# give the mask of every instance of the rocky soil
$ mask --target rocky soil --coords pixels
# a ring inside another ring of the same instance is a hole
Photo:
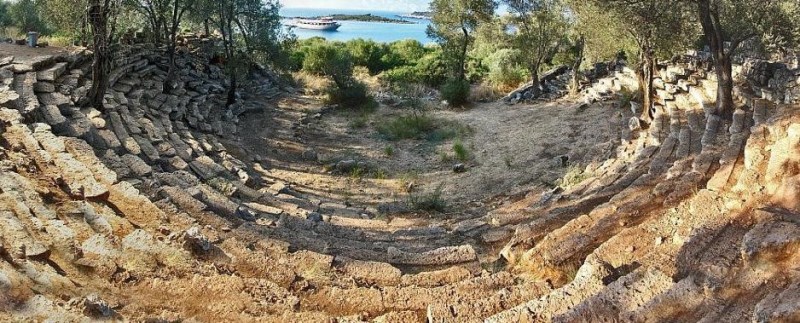
[[[0,321],[88,321],[106,319],[138,321],[410,322],[623,321],[731,321],[788,322],[800,320],[800,280],[797,274],[800,233],[800,116],[795,107],[754,96],[760,89],[743,85],[737,93],[737,112],[727,121],[707,113],[716,87],[714,79],[692,61],[674,64],[662,71],[654,123],[645,129],[629,119],[641,113],[610,101],[588,104],[564,100],[524,105],[486,104],[467,111],[435,111],[436,116],[468,125],[474,132],[463,140],[473,151],[464,173],[455,174],[437,153],[452,146],[452,141],[420,144],[416,141],[397,141],[392,157],[383,153],[387,142],[375,136],[373,122],[397,112],[382,107],[366,128],[351,128],[341,112],[329,111],[312,99],[282,93],[268,76],[248,85],[236,107],[223,109],[226,80],[200,49],[191,47],[180,54],[181,79],[174,94],[162,94],[166,62],[156,49],[135,46],[117,56],[105,112],[79,106],[88,87],[89,56],[52,49],[37,55],[1,48],[0,75]],[[411,194],[442,186],[454,211],[432,215],[402,208],[411,181]],[[633,78],[624,69],[596,82],[585,92],[593,97],[611,97]],[[335,170],[350,162],[385,167],[386,176],[359,176]],[[576,168],[581,175],[569,181],[560,180]]]

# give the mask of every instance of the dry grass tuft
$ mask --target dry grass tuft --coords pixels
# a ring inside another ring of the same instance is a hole
[[[304,72],[297,72],[292,74],[293,78],[297,83],[298,87],[304,89],[304,93],[307,95],[316,96],[321,96],[325,94],[328,88],[332,85],[332,81],[325,77],[311,74]]]
[[[492,102],[496,101],[500,99],[504,96],[504,92],[502,92],[494,87],[490,85],[484,84],[480,84],[472,88],[469,99],[470,102]]]

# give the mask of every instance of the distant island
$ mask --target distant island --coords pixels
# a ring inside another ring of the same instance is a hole
[[[397,16],[403,18],[418,19],[431,19],[432,17],[432,12],[412,12],[411,14],[403,15],[399,15]]]
[[[329,17],[335,20],[342,21],[354,21],[371,22],[388,23],[411,24],[416,24],[413,22],[401,19],[396,19],[379,16],[371,14],[360,14],[356,15],[346,14],[333,14],[328,16],[306,17],[290,17],[288,18],[311,19],[319,19],[323,17]]]

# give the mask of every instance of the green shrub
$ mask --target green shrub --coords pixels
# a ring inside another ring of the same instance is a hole
[[[327,89],[325,101],[328,104],[337,104],[341,107],[350,109],[363,107],[372,101],[374,101],[370,95],[369,97],[366,85],[360,82],[354,81],[342,87],[333,85]]]
[[[501,49],[488,56],[485,61],[489,71],[487,77],[488,81],[495,87],[507,92],[513,90],[521,83],[528,79],[528,71],[519,63],[521,54],[519,50],[509,49]]]
[[[393,156],[394,154],[394,147],[390,145],[388,145],[384,147],[384,154],[387,156]]]
[[[641,100],[642,94],[640,90],[633,91],[627,88],[622,88],[618,95],[619,95],[619,104],[620,108],[626,108],[630,107],[631,101]]]
[[[466,136],[470,134],[471,130],[467,127],[455,122],[437,119],[426,114],[410,114],[400,116],[384,121],[377,126],[378,133],[388,140],[392,141],[406,139],[424,139],[432,142],[436,142],[453,138]]]
[[[423,139],[427,133],[436,130],[436,121],[431,117],[427,115],[403,115],[381,123],[378,127],[378,132],[389,140],[414,139]]]
[[[415,64],[420,59],[426,54],[426,49],[421,42],[414,40],[408,39],[393,42],[388,45],[385,53],[381,60],[388,69]]]
[[[351,56],[355,65],[367,67],[373,75],[385,70],[388,68],[382,60],[387,50],[384,46],[371,40],[359,39],[347,41],[344,46]]]
[[[419,79],[418,81],[432,87],[439,87],[445,82],[450,71],[443,53],[440,49],[424,55],[417,63],[415,67],[416,73]]]
[[[470,85],[468,81],[464,80],[453,79],[448,81],[443,85],[441,89],[441,93],[442,99],[447,101],[451,106],[459,106],[467,103],[470,93]]]
[[[412,66],[402,66],[386,71],[382,74],[380,78],[383,83],[391,85],[398,84],[415,83],[421,81],[417,71],[416,67]]]
[[[337,79],[344,79],[352,76],[353,68],[352,58],[346,50],[340,47],[327,43],[315,44],[309,47],[303,57],[303,62],[302,69],[307,72],[313,74],[330,76],[338,83]]]
[[[469,152],[468,150],[460,141],[456,141],[453,146],[453,150],[455,154],[456,159],[463,162],[468,160],[469,156]]]

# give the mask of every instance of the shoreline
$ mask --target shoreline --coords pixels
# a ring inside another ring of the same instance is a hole
[[[301,17],[302,16],[293,17],[289,17],[281,16],[281,18],[286,19],[319,19],[323,17],[330,17],[338,21],[354,21],[365,22],[384,23],[407,24],[417,24],[416,22],[400,19],[389,18],[381,16],[370,14],[353,15],[347,14],[330,14],[332,15],[323,16]],[[403,16],[398,15],[399,18]]]

